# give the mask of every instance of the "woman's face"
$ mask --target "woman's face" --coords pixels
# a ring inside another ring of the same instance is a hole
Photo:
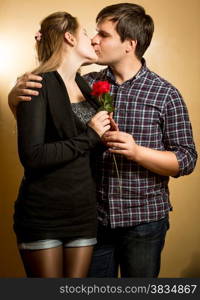
[[[92,63],[96,62],[98,57],[91,43],[91,39],[88,37],[86,29],[85,29],[81,26],[79,26],[79,27],[76,34],[76,44],[75,49],[78,55],[82,58],[84,58],[84,64],[87,63]]]

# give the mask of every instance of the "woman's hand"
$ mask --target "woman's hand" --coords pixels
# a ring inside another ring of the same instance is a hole
[[[110,118],[108,112],[106,111],[100,111],[92,117],[90,121],[88,122],[88,126],[91,127],[100,137],[104,136],[102,135],[111,128],[110,122]]]

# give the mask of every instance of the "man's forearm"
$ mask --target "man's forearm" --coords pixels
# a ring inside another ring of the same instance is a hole
[[[134,160],[139,164],[149,170],[157,174],[165,176],[175,176],[178,174],[179,170],[179,165],[176,156],[173,152],[169,151],[160,151],[141,146],[137,146],[137,151],[135,152],[135,156]]]

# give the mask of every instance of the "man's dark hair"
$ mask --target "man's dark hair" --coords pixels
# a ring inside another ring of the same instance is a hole
[[[136,50],[135,54],[140,60],[150,44],[153,34],[154,28],[154,24],[151,16],[147,15],[143,7],[139,5],[130,3],[121,3],[119,4],[111,5],[106,7],[101,10],[97,16],[96,21],[97,23],[101,23],[104,19],[109,18],[112,22],[116,22],[116,30],[120,37],[122,42],[128,39],[135,40],[137,41]]]

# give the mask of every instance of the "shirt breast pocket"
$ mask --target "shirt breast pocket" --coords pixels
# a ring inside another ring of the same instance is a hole
[[[162,149],[163,147],[162,141],[163,133],[163,129],[164,121],[162,117],[161,110],[153,101],[139,101],[136,103],[132,102],[128,102],[126,106],[125,105],[119,108],[120,112],[118,119],[119,119],[118,123],[121,131],[127,132],[132,135],[136,143],[142,146],[149,147],[155,149]]]

